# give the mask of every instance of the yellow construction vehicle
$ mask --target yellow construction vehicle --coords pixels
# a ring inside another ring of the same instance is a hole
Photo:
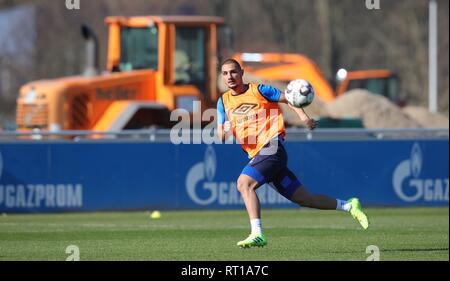
[[[145,128],[153,126],[167,128],[173,126],[169,117],[173,109],[182,108],[199,117],[204,110],[215,107],[220,94],[218,90],[218,69],[220,61],[231,55],[230,50],[229,29],[225,25],[224,18],[208,16],[141,16],[139,17],[108,17],[105,21],[109,28],[108,50],[106,71],[100,75],[92,75],[97,71],[91,71],[85,75],[29,82],[21,88],[17,102],[16,123],[19,130],[37,129],[50,131],[73,130],[114,131],[119,130]],[[315,64],[309,59],[300,55],[285,54],[269,56],[273,65],[264,69],[253,68],[241,57],[235,57],[245,64],[246,71],[266,78],[285,81],[302,77],[310,81],[316,89],[319,100],[332,101],[336,96]],[[352,84],[351,80],[348,84],[342,83],[337,94],[343,93]],[[84,28],[84,33],[88,37],[89,32]]]
[[[358,88],[366,89],[375,94],[379,94],[385,96],[395,102],[398,102],[398,77],[389,70],[385,69],[360,70],[356,71],[348,71],[344,69],[340,69],[336,75],[336,90],[333,87],[313,60],[302,54],[284,53],[236,53],[233,58],[240,62],[247,72],[266,81],[280,82],[286,84],[290,81],[300,77],[308,81],[312,84],[319,99],[324,102],[331,102],[341,95],[350,90]]]

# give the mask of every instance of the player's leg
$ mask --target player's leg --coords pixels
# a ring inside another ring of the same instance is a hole
[[[326,210],[336,210],[338,205],[337,203],[337,199],[332,198],[326,195],[314,194],[311,193],[302,185],[295,189],[297,190],[293,194],[290,200],[296,203],[301,206],[311,208]]]
[[[302,184],[296,190],[291,198],[292,201],[302,206],[312,208],[326,210],[339,210],[349,212],[361,225],[366,230],[369,226],[369,221],[367,215],[363,211],[358,198],[352,198],[346,201],[332,198],[328,196],[324,195],[313,194],[307,191],[307,190]]]
[[[250,220],[256,219],[260,219],[261,216],[260,211],[260,204],[259,199],[256,193],[256,188],[259,186],[257,181],[251,177],[245,174],[241,174],[237,181],[237,187],[242,197]]]
[[[251,232],[249,236],[245,239],[237,243],[238,246],[243,248],[256,247],[254,246],[261,247],[267,245],[267,239],[262,232],[261,211],[259,199],[256,193],[256,189],[261,185],[257,180],[250,176],[246,174],[241,174],[237,181],[237,187],[243,199],[250,221],[251,228]]]
[[[275,177],[272,184],[278,191],[282,195],[293,202],[301,206],[306,207],[324,210],[339,210],[349,212],[361,225],[365,229],[367,229],[369,225],[369,221],[366,214],[363,211],[358,199],[356,197],[346,201],[338,199],[335,199],[326,195],[316,194],[310,193],[289,169],[286,167]]]
[[[248,164],[243,170],[237,181],[237,187],[243,199],[249,216],[251,227],[251,234],[247,239],[238,242],[238,246],[244,247],[263,246],[267,244],[267,239],[263,233],[261,219],[260,203],[256,193],[256,189],[274,177],[282,167],[286,166],[286,157],[281,145],[277,142],[275,146],[271,143],[265,146]]]

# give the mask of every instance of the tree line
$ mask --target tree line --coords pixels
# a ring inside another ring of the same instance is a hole
[[[191,14],[223,16],[234,32],[234,52],[261,52],[265,51],[303,53],[314,60],[329,79],[333,81],[336,71],[341,67],[351,70],[381,68],[387,68],[398,74],[401,80],[401,95],[407,99],[410,104],[427,106],[428,98],[428,0],[380,0],[380,9],[368,9],[363,0],[201,0],[100,0],[92,1],[80,0],[80,10],[67,10],[64,0],[0,0],[0,13],[15,7],[32,6],[35,10],[34,27],[36,36],[33,40],[33,49],[23,49],[31,59],[29,63],[20,63],[0,51],[0,77],[3,69],[8,69],[8,91],[0,92],[0,122],[7,120],[14,120],[14,105],[20,85],[32,80],[72,75],[81,73],[84,66],[84,45],[80,32],[80,25],[85,22],[98,34],[100,41],[100,62],[103,67],[106,63],[107,41],[108,32],[103,18],[110,15]],[[448,30],[449,2],[445,0],[438,0],[439,10],[438,34],[439,46],[439,111],[448,114],[449,80],[448,56],[449,50]],[[8,35],[19,37],[17,41],[30,41],[19,38],[29,36],[18,31]]]

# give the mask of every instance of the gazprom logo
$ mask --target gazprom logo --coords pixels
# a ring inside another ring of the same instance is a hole
[[[436,178],[423,178],[422,173],[424,163],[423,158],[423,154],[419,144],[417,142],[413,144],[410,155],[410,159],[405,160],[399,163],[394,171],[392,181],[395,192],[399,198],[406,202],[414,202],[422,199],[425,201],[449,201],[449,185],[448,178],[444,179]]]
[[[213,146],[207,146],[202,162],[194,164],[187,172],[185,183],[187,195],[193,202],[199,205],[206,206],[215,203],[221,205],[243,205],[244,203],[237,189],[236,182],[234,178],[232,182],[218,181],[215,179],[218,169],[218,160]],[[257,190],[257,193],[261,204],[290,204],[290,201],[289,201],[277,193],[273,188],[266,187],[262,187]]]
[[[0,150],[0,210],[17,209],[21,208],[25,210],[32,208],[65,208],[82,207],[83,203],[82,191],[83,187],[82,184],[67,184],[37,183],[39,184],[29,183],[5,182],[9,179],[2,179],[3,168],[5,167],[4,159]],[[14,170],[15,165],[8,169]]]
[[[204,162],[201,162],[194,165],[189,171],[186,178],[186,187],[187,193],[191,199],[191,200],[200,205],[208,205],[215,201],[217,197],[217,184],[211,184],[215,176],[217,163],[216,160],[216,155],[213,146],[208,146],[205,152],[204,158]],[[205,180],[206,177],[207,181],[203,185],[203,189],[208,191],[210,193],[208,197],[203,199],[197,194],[196,186],[200,182]]]

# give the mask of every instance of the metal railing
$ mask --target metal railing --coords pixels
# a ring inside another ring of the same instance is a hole
[[[35,130],[28,132],[6,131],[0,131],[0,141],[15,142],[25,141],[29,142],[48,141],[77,142],[133,141],[156,142],[171,142],[171,131],[170,129],[141,129],[139,130],[128,130],[104,132],[96,131],[58,131],[54,132]],[[406,129],[364,129],[359,128],[353,129],[345,129],[341,128],[337,129],[317,129],[313,131],[305,129],[288,128],[286,139],[295,141],[304,140],[385,140],[408,139],[449,139],[449,129],[426,129],[422,128]],[[203,140],[202,135],[206,133],[201,130],[188,130],[183,133],[188,134],[190,140]],[[218,140],[214,143],[221,143]],[[172,136],[175,136],[173,131]]]

